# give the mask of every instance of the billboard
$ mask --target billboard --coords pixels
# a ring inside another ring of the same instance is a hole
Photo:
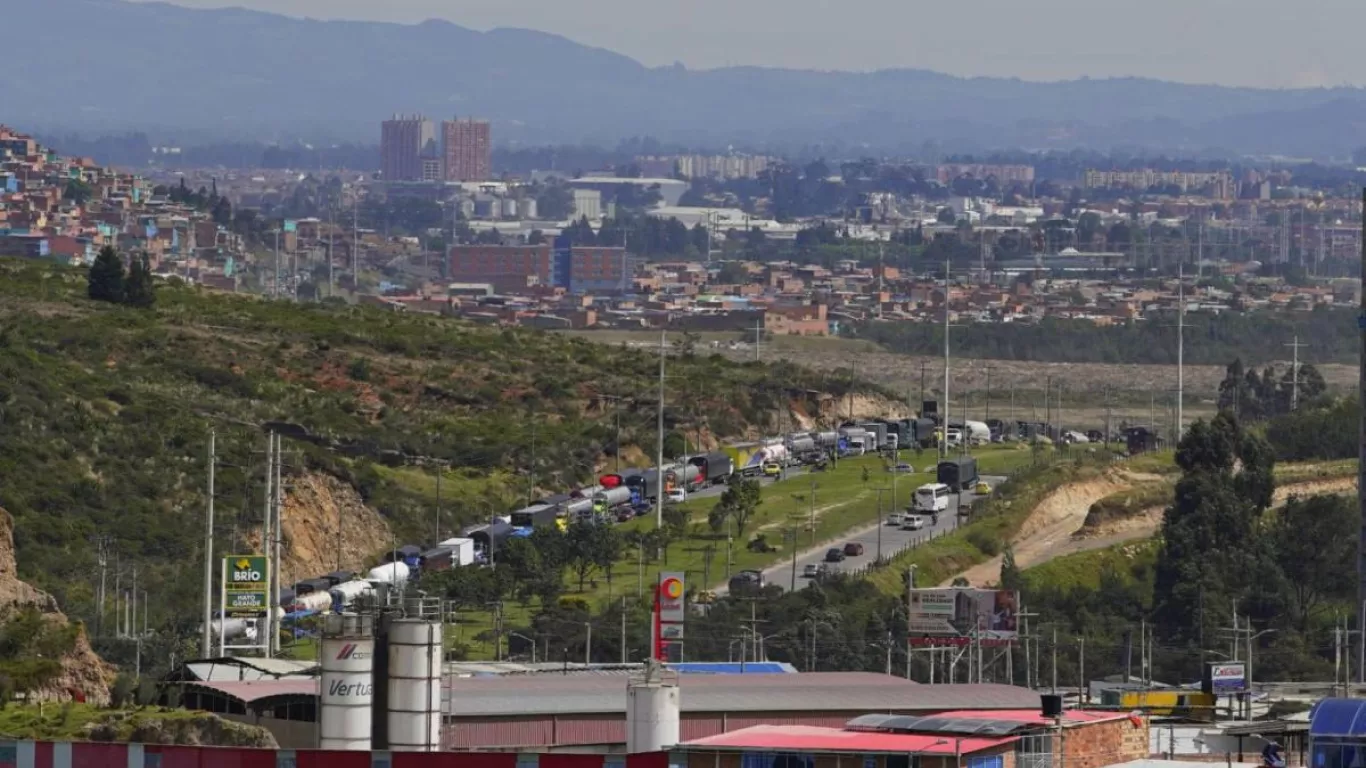
[[[684,602],[685,588],[684,572],[661,572],[659,586],[659,621],[663,624],[682,624],[686,618],[686,614]]]
[[[1018,593],[1012,591],[964,587],[955,588],[916,589],[910,592],[909,600],[908,636],[914,643],[917,639],[933,644],[951,644],[976,637],[987,643],[1012,642],[1017,638]]]
[[[267,576],[266,557],[256,555],[237,555],[224,558],[224,588],[225,603],[222,610],[229,616],[258,616],[269,609],[270,604],[269,595],[270,591]]]
[[[1241,693],[1248,689],[1245,662],[1206,662],[1202,683],[1203,692],[1216,695],[1225,695]]]

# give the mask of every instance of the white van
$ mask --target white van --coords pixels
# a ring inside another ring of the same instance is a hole
[[[915,491],[913,499],[913,506],[916,511],[930,513],[947,511],[949,507],[949,500],[952,493],[949,486],[941,483],[930,483],[922,486]]]

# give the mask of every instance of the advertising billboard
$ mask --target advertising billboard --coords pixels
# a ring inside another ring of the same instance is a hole
[[[1248,688],[1247,684],[1246,665],[1242,662],[1206,662],[1202,684],[1203,692],[1216,695],[1227,695],[1245,692]]]
[[[237,555],[224,558],[224,570],[225,578],[223,587],[225,598],[223,609],[227,616],[258,616],[269,609],[269,597],[270,591],[267,576],[266,557],[257,555]]]
[[[682,624],[686,618],[686,614],[684,602],[685,588],[684,572],[661,572],[659,586],[659,621],[663,624]]]
[[[1018,594],[1012,591],[962,587],[912,590],[909,597],[908,635],[912,642],[919,640],[931,644],[951,644],[976,637],[987,643],[1013,642],[1018,636]]]

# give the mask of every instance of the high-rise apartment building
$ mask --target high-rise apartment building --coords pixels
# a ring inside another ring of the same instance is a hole
[[[458,119],[442,122],[442,131],[445,166],[445,177],[447,181],[485,181],[491,179],[491,134],[489,122],[471,119]]]
[[[434,122],[418,115],[406,116],[396,116],[382,123],[381,151],[382,157],[381,170],[385,181],[421,181],[424,177],[424,158],[438,158]]]

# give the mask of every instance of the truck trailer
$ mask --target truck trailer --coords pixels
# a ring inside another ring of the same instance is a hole
[[[976,459],[968,456],[945,459],[937,465],[937,478],[938,482],[948,486],[955,491],[972,490],[979,481]]]
[[[718,451],[692,457],[688,462],[698,467],[701,472],[704,485],[716,485],[725,483],[734,471],[735,465],[733,458],[726,453]]]

